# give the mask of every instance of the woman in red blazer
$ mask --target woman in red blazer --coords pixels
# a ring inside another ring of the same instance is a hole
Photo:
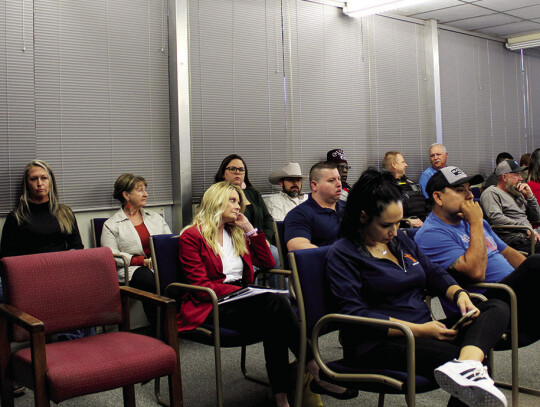
[[[204,194],[199,210],[192,223],[182,231],[179,241],[179,254],[183,274],[188,283],[212,288],[218,297],[231,293],[253,282],[253,265],[272,269],[275,264],[263,232],[255,229],[243,214],[245,206],[245,197],[241,188],[228,182],[220,182],[211,186]],[[267,293],[219,305],[220,326],[255,333],[263,340],[268,378],[278,406],[288,407],[287,393],[290,389],[288,375],[288,348],[297,356],[299,348],[299,333],[298,320],[286,297],[279,294]],[[193,329],[204,322],[211,322],[211,304],[204,294],[187,293],[180,301],[181,308],[178,318],[178,331]],[[307,367],[319,385],[323,386],[327,393],[342,398],[349,398],[358,395],[322,381],[318,377],[318,368],[309,349],[307,360],[310,360]]]

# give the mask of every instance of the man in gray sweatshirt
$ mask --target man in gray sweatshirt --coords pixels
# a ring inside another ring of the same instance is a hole
[[[540,207],[531,189],[527,184],[522,182],[521,172],[523,169],[513,160],[504,160],[497,165],[495,172],[498,184],[486,189],[481,195],[480,202],[486,218],[492,225],[520,225],[532,227],[532,222],[540,222]],[[532,238],[536,244],[535,252],[540,252],[540,235],[535,231],[525,233],[521,231],[507,230],[497,230],[497,234],[509,245],[517,250],[530,253]]]

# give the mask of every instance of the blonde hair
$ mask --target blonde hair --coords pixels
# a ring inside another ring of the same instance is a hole
[[[68,234],[72,233],[75,221],[75,217],[71,209],[67,206],[59,203],[57,188],[54,173],[49,165],[45,161],[39,160],[31,160],[25,168],[22,185],[22,191],[17,208],[14,210],[14,214],[17,221],[18,225],[29,221],[30,214],[30,210],[29,206],[30,198],[27,179],[30,169],[34,167],[40,167],[45,170],[49,178],[49,210],[52,215],[55,216],[59,223],[61,231]]]
[[[194,217],[191,224],[182,230],[181,234],[187,229],[193,226],[197,226],[202,236],[216,255],[222,254],[218,240],[218,230],[222,220],[222,216],[228,205],[231,192],[236,191],[239,197],[240,213],[244,213],[246,198],[241,188],[229,182],[223,181],[214,184],[207,189],[203,196],[198,212]],[[228,224],[227,228],[231,235],[235,254],[241,256],[249,252],[246,244],[244,230],[234,225]]]

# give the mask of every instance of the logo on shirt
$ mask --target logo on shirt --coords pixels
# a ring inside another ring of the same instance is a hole
[[[417,260],[410,255],[411,254],[406,253],[405,255],[404,253],[404,257],[410,260],[412,261],[410,262],[417,263]]]
[[[464,243],[468,245],[470,242],[470,236],[466,234],[461,234],[459,235],[461,239]]]
[[[496,244],[494,240],[491,236],[486,236],[486,242],[487,252],[494,252],[498,250]]]

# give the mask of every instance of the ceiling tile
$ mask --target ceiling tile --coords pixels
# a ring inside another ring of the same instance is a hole
[[[503,24],[516,23],[522,21],[521,19],[503,14],[493,14],[488,16],[484,16],[449,22],[448,25],[463,29],[470,30],[475,30],[480,28],[503,25]]]
[[[485,7],[497,11],[508,11],[506,10],[521,8],[536,5],[538,4],[538,0],[480,0],[474,3],[475,5]]]
[[[411,16],[412,15],[430,11],[445,8],[451,7],[464,4],[459,0],[436,0],[427,2],[414,5],[397,9],[391,12],[398,13],[401,15]]]
[[[508,14],[516,16],[525,19],[531,19],[540,18],[540,4],[537,4],[537,5],[506,11],[506,14]]]
[[[503,25],[484,28],[478,31],[491,35],[495,35],[506,38],[510,36],[517,36],[529,34],[533,32],[540,32],[540,23],[528,22],[521,22],[519,23],[512,23]]]
[[[415,15],[413,17],[424,19],[437,19],[441,23],[474,17],[486,15],[494,13],[489,10],[469,4],[465,4],[463,5],[457,6],[443,9],[435,11],[432,11]]]

